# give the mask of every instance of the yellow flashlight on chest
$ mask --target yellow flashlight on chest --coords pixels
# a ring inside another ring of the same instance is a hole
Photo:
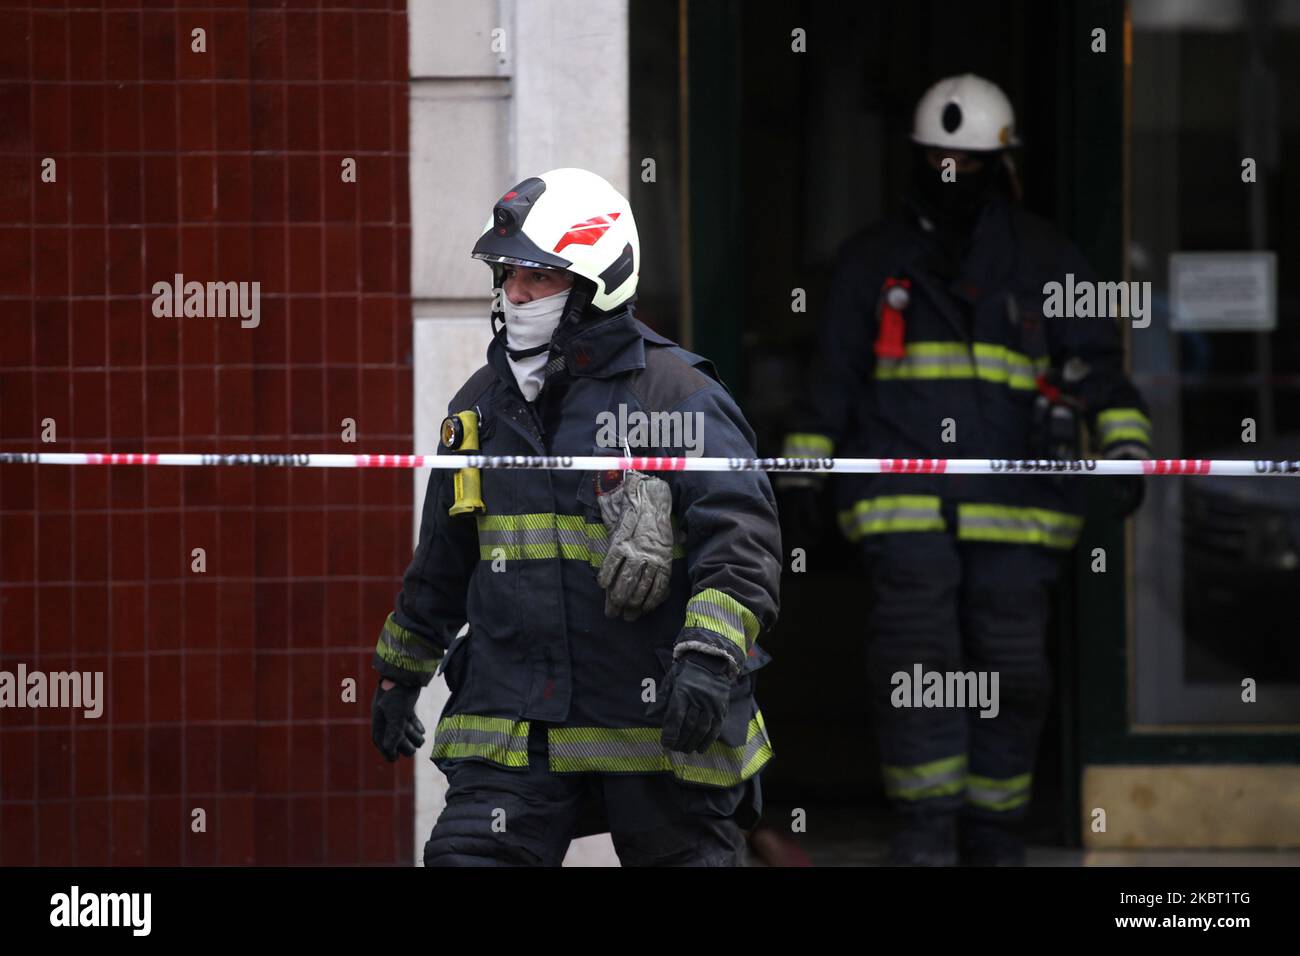
[[[462,454],[468,454],[480,451],[477,414],[473,410],[457,412],[445,418],[441,427],[441,443],[446,450]],[[448,513],[453,516],[478,512],[485,513],[486,509],[481,497],[481,480],[480,469],[467,467],[459,470],[454,477],[454,501]]]

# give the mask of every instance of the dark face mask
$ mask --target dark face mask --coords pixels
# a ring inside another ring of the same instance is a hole
[[[913,168],[913,191],[917,199],[934,218],[940,228],[963,234],[971,232],[985,204],[1001,191],[1000,157],[993,153],[985,157],[981,170],[956,175],[955,181],[945,182],[942,178],[942,170],[936,170],[928,162],[922,149],[914,151]]]

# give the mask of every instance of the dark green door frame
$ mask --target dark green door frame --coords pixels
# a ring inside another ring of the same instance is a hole
[[[1085,766],[1152,764],[1294,763],[1296,747],[1294,734],[1237,732],[1134,731],[1131,675],[1134,637],[1127,599],[1131,585],[1129,566],[1131,556],[1123,526],[1112,520],[1089,520],[1074,557],[1074,584],[1063,603],[1071,626],[1064,635],[1074,649],[1062,659],[1073,664],[1073,674],[1060,673],[1062,690],[1074,699],[1065,716],[1075,718],[1063,734],[1067,795],[1066,840],[1078,844],[1085,816],[1079,804],[1081,773]],[[1063,169],[1061,205],[1066,227],[1096,269],[1107,278],[1128,279],[1125,260],[1128,215],[1129,85],[1131,81],[1124,0],[1077,0],[1065,25],[1060,48],[1071,52],[1060,59],[1062,73],[1056,79],[1069,104],[1069,118],[1059,127],[1058,157],[1073,168]],[[1106,29],[1109,53],[1091,53],[1092,30]],[[1105,549],[1108,571],[1104,575],[1090,571],[1094,548]],[[1101,487],[1089,481],[1090,504],[1098,500]]]
[[[688,26],[686,176],[688,194],[690,266],[690,334],[685,338],[690,348],[711,359],[734,395],[744,394],[742,342],[744,330],[742,284],[745,266],[738,232],[742,227],[742,139],[741,0],[714,0],[688,3],[686,13]]]

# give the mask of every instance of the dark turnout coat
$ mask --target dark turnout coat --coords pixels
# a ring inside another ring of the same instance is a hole
[[[966,256],[954,265],[916,214],[909,211],[868,229],[846,243],[840,252],[825,312],[817,363],[798,431],[786,436],[785,457],[986,458],[1021,461],[1041,456],[1031,440],[1034,405],[1041,391],[1039,377],[1069,372],[1074,380],[1061,387],[1079,406],[1098,453],[1123,443],[1149,446],[1151,430],[1143,401],[1125,373],[1119,324],[1112,318],[1054,317],[1044,311],[1046,284],[1095,279],[1080,252],[1047,222],[1005,200],[995,200],[984,210]],[[1082,526],[1079,482],[1035,476],[857,475],[836,479],[841,528],[852,541],[880,534],[950,530],[960,539],[1070,548]],[[901,312],[904,328],[902,356],[879,355],[876,347],[889,286],[905,282],[909,300]],[[1048,462],[1012,468],[1052,468]]]
[[[605,618],[605,592],[595,583],[608,538],[595,497],[595,473],[566,470],[481,470],[485,514],[451,516],[454,471],[434,470],[425,497],[419,541],[396,604],[381,633],[373,664],[383,675],[405,683],[426,684],[437,670],[445,674],[452,694],[435,733],[434,761],[480,760],[510,768],[527,767],[530,723],[546,723],[550,769],[555,772],[670,772],[683,782],[732,787],[760,770],[773,753],[752,692],[752,673],[768,659],[754,641],[777,617],[780,543],[775,504],[766,474],[752,471],[659,473],[671,486],[676,541],[669,598],[635,622]],[[566,363],[530,405],[517,387],[500,337],[489,346],[487,363],[455,394],[448,411],[477,410],[483,455],[622,455],[621,449],[597,441],[612,412],[674,412],[696,416],[704,456],[753,458],[754,434],[708,362],[653,332],[626,310],[561,330],[556,339]],[[660,725],[646,710],[682,642],[701,642],[725,650],[738,667],[728,717],[719,739],[705,754],[669,753],[659,743]],[[633,446],[633,455],[680,455],[682,448]]]

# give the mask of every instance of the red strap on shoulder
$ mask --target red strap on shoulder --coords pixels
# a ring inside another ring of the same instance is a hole
[[[890,277],[885,280],[880,307],[878,335],[874,345],[875,354],[880,358],[901,359],[905,356],[905,324],[902,311],[889,305],[889,290],[895,286],[900,286],[905,289],[910,288],[910,280]]]

